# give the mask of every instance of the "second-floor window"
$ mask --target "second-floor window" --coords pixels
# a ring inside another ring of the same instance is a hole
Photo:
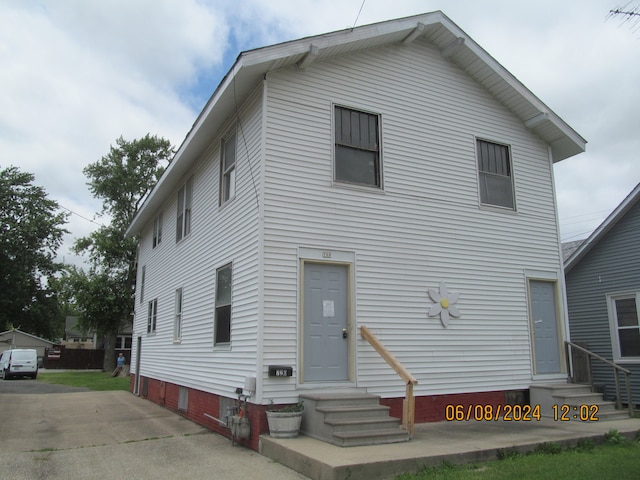
[[[161,212],[154,220],[153,235],[153,241],[152,246],[154,248],[160,244],[162,240],[162,224],[163,218]]]
[[[236,162],[236,135],[234,134],[225,139],[222,144],[220,183],[220,205],[222,205],[233,197],[235,193],[235,182],[236,172],[235,168]]]
[[[146,275],[146,266],[142,266],[141,276],[140,287],[140,303],[142,304],[144,301],[144,294]]]
[[[190,177],[182,187],[178,190],[177,207],[176,238],[176,242],[187,236],[191,230],[191,217],[192,201],[193,177]]]
[[[334,123],[335,129],[334,135],[335,141],[334,176],[335,181],[380,188],[382,184],[381,165],[379,137],[379,119],[378,115],[363,112],[336,106]]]
[[[485,205],[490,205],[514,209],[514,199],[512,170],[509,146],[478,139],[477,144],[478,167],[480,198],[481,203]]]

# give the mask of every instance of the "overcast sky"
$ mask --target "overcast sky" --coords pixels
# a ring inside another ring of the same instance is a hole
[[[97,226],[92,221],[102,204],[90,196],[82,169],[103,157],[121,134],[128,141],[151,133],[168,139],[178,147],[202,108],[241,51],[303,37],[441,9],[446,15],[588,141],[586,152],[555,165],[555,174],[562,239],[566,241],[586,238],[640,181],[640,29],[635,21],[624,23],[622,17],[606,18],[609,11],[627,3],[619,0],[392,0],[303,0],[0,0],[0,169],[12,165],[35,175],[35,183],[44,186],[49,196],[71,212],[66,243],[59,253],[68,262],[78,261],[67,250],[73,239],[88,235]]]

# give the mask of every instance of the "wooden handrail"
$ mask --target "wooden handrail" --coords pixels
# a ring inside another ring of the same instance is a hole
[[[412,438],[414,433],[415,405],[415,399],[413,393],[413,386],[418,383],[414,376],[409,372],[366,326],[360,326],[361,337],[366,340],[376,351],[396,372],[402,379],[406,386],[405,398],[403,401],[403,406],[402,427],[409,432]]]
[[[624,373],[625,377],[625,383],[630,417],[634,417],[634,409],[631,395],[630,380],[631,371],[622,367],[607,359],[587,349],[569,341],[565,341],[568,351],[567,360],[570,368],[572,379],[573,377],[573,372],[570,352],[572,348],[582,352],[593,358],[599,360],[612,367],[614,376],[616,392],[616,407],[620,410],[622,407],[619,378],[618,377],[618,372]],[[589,369],[589,382],[593,390],[594,386],[590,366]]]

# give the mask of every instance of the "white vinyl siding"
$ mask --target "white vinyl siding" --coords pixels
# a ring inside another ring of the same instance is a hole
[[[222,134],[238,121],[232,118],[219,132],[211,132],[211,144],[192,166],[194,220],[198,226],[188,241],[151,249],[152,224],[144,230],[139,263],[149,265],[145,296],[159,299],[157,334],[143,339],[140,374],[230,397],[247,376],[257,376],[256,402],[294,402],[298,398],[300,319],[300,250],[305,247],[353,258],[352,335],[360,325],[366,325],[418,380],[416,396],[528,388],[531,381],[531,352],[525,270],[561,271],[549,148],[498,101],[425,41],[418,39],[410,45],[379,48],[318,61],[305,71],[294,67],[272,70],[255,93],[238,111],[243,131],[242,148],[237,148],[235,199],[220,209],[214,207],[220,196]],[[385,128],[379,128],[379,144],[384,150],[384,188],[334,188],[334,105],[344,105],[375,113]],[[487,138],[510,147],[514,189],[518,194],[518,210],[506,215],[502,209],[478,208],[478,165],[475,138]],[[359,336],[355,339],[354,384],[385,397],[403,397],[404,387],[393,370]],[[216,269],[233,264],[231,348],[214,348]],[[461,314],[444,329],[438,318],[426,315],[432,303],[426,291],[442,282],[460,297],[456,304]],[[173,345],[173,298],[176,283],[190,293],[183,308],[182,344]],[[292,365],[294,377],[269,379],[267,365]],[[168,224],[176,220],[177,199],[175,194],[162,205]],[[145,312],[136,312],[135,332],[145,331]],[[175,370],[177,354],[185,370]]]
[[[153,221],[143,231],[140,243],[139,262],[146,266],[145,298],[158,298],[157,334],[143,337],[140,374],[196,389],[235,398],[235,388],[244,384],[245,376],[258,377],[257,367],[259,350],[256,323],[259,300],[259,273],[258,254],[260,225],[258,203],[261,193],[261,113],[262,91],[261,85],[239,110],[246,146],[237,151],[236,168],[237,172],[235,198],[222,209],[215,208],[219,200],[221,135],[212,135],[211,142],[184,178],[193,178],[192,220],[197,227],[192,229],[188,242],[183,241],[152,249]],[[232,349],[214,347],[215,285],[216,269],[233,261],[233,312]],[[174,342],[175,290],[178,284],[183,290],[182,321],[180,343]],[[174,194],[167,198],[161,208],[167,225],[177,224],[178,196]],[[146,332],[147,309],[136,310],[134,327],[135,335]],[[176,359],[188,368],[176,369]],[[131,365],[135,370],[135,348]],[[224,132],[232,126],[231,120]]]
[[[298,247],[355,253],[353,334],[361,324],[368,326],[386,346],[419,380],[415,394],[422,395],[527,388],[532,378],[525,269],[536,269],[556,272],[561,271],[550,160],[546,145],[479,85],[423,41],[407,46],[394,46],[316,62],[306,71],[287,69],[269,73],[268,81],[265,189],[264,341],[265,363],[299,366],[298,351],[300,298]],[[384,147],[384,191],[332,188],[332,104],[353,105],[380,114],[384,121],[380,142]],[[476,144],[476,137],[493,139],[511,147],[519,212],[506,216],[499,209],[478,209],[478,180]],[[357,385],[384,396],[403,396],[403,388],[396,375],[366,342],[356,341]],[[437,317],[426,316],[431,303],[426,291],[442,282],[461,296],[456,304],[461,313],[445,330]],[[288,399],[295,395],[296,385],[265,381],[264,396]]]

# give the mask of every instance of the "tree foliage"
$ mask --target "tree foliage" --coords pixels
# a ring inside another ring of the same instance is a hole
[[[55,292],[51,287],[54,282],[54,275],[61,270],[62,265],[55,262],[56,251],[62,243],[67,215],[59,210],[58,203],[48,198],[44,188],[33,184],[34,174],[22,172],[14,166],[0,170],[0,332],[13,327],[41,337],[52,339],[59,335],[62,321]]]
[[[111,146],[109,153],[96,162],[88,165],[83,171],[89,180],[88,184],[93,196],[102,200],[102,214],[110,218],[109,224],[100,228],[89,236],[77,240],[74,246],[76,253],[87,253],[91,261],[88,273],[76,268],[70,269],[69,279],[76,303],[81,312],[81,326],[94,330],[105,339],[105,368],[108,369],[115,365],[114,345],[118,331],[131,321],[131,315],[134,310],[134,296],[136,273],[137,238],[125,238],[125,232],[146,197],[162,174],[174,151],[169,141],[147,134],[144,138],[127,141],[121,137],[116,140],[116,146]]]

